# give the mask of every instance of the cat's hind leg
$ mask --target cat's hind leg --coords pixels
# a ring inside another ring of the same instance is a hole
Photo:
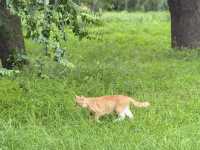
[[[99,118],[102,116],[100,113],[95,113],[95,120],[96,122],[100,122]]]
[[[124,111],[126,116],[130,119],[133,119],[133,114],[130,110],[129,107],[126,107]]]
[[[127,114],[123,111],[119,113],[118,114],[118,118],[114,120],[114,122],[121,121],[125,119],[126,115]]]
[[[124,107],[124,110],[120,112],[118,112],[118,116],[120,116],[113,122],[120,121],[124,120],[126,116],[130,119],[134,118],[133,117],[133,115],[129,108],[130,107],[126,107],[125,109]]]

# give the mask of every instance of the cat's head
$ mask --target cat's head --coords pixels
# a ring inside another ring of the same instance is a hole
[[[77,96],[76,95],[75,100],[76,105],[86,108],[84,107],[87,107],[87,101],[85,97],[83,96]]]

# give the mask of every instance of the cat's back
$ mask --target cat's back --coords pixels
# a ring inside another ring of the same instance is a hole
[[[113,111],[117,108],[120,107],[124,107],[128,105],[129,103],[129,97],[121,95],[115,95],[111,96],[108,96],[94,97],[89,100],[91,100],[90,102],[90,106],[95,107],[97,111],[97,107],[99,111],[100,110],[102,111],[100,112],[109,113]]]
[[[102,101],[115,102],[115,103],[118,102],[127,102],[129,98],[128,96],[120,95],[113,95],[111,96],[107,95],[109,96],[105,96],[97,97],[96,100],[98,101]]]

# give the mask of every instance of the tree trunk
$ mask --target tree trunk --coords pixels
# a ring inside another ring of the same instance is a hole
[[[6,0],[0,0],[0,5],[4,8],[6,8],[7,2]]]
[[[10,14],[8,10],[7,10],[1,6],[0,7],[0,57],[2,64],[3,67],[10,69],[13,67],[13,62],[12,62],[9,60],[8,60],[13,53],[14,51],[18,53],[24,52],[25,49],[23,36],[21,26],[21,20],[18,16],[12,15]]]
[[[92,4],[92,8],[91,8],[93,12],[94,10],[94,12],[98,11],[98,9],[97,4],[98,0],[93,0]]]
[[[171,29],[172,47],[175,48],[180,48],[178,49],[185,48],[200,48],[200,4],[200,0],[168,0],[168,3],[171,15]]]
[[[125,6],[124,8],[127,12],[128,10],[128,0],[125,0]]]

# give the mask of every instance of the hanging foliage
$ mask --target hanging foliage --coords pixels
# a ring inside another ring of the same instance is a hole
[[[24,29],[25,37],[36,41],[41,43],[45,45],[45,55],[53,56],[56,61],[60,62],[64,54],[65,48],[61,46],[61,41],[67,41],[67,34],[65,30],[66,26],[72,30],[74,34],[80,38],[87,37],[88,33],[86,29],[86,25],[94,22],[92,14],[88,14],[88,12],[80,11],[79,6],[70,0],[50,0],[52,1],[44,0],[7,0],[7,6],[11,11],[11,12],[16,14],[21,17]]]

